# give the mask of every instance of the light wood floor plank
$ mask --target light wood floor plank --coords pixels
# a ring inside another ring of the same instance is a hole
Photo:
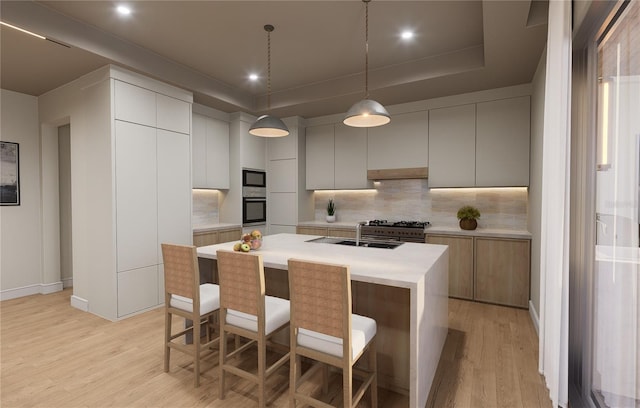
[[[205,359],[200,388],[193,389],[193,366],[183,353],[172,352],[170,373],[164,373],[162,344],[164,319],[161,308],[117,322],[111,322],[70,307],[70,289],[55,294],[31,296],[0,302],[0,406],[9,408],[30,407],[64,408],[79,407],[208,407],[242,408],[256,406],[255,386],[233,376],[229,376],[229,391],[226,400],[218,400],[217,351]],[[547,391],[537,370],[537,338],[527,312],[523,310],[451,299],[449,303],[449,332],[429,397],[427,407],[479,407],[516,406],[538,408],[551,406]],[[288,407],[288,364],[270,378],[267,385],[269,406],[274,407]],[[379,395],[379,406],[383,408],[408,407],[408,397],[381,389]],[[326,402],[341,404],[342,399],[340,374],[333,372],[330,377],[332,391],[321,398]],[[309,386],[309,392],[320,392],[319,378]],[[249,351],[241,356],[248,365],[255,356]],[[368,407],[368,393],[358,407]]]

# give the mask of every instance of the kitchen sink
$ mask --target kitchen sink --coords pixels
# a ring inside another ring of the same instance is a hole
[[[371,240],[361,240],[358,246],[361,247],[376,248],[389,249],[393,249],[403,244],[402,242],[375,241]],[[324,243],[341,245],[350,246],[356,246],[356,241],[352,239],[347,240],[340,238],[323,237],[319,238],[312,239],[305,242]]]

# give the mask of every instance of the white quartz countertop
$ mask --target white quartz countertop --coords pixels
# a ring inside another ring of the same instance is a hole
[[[347,222],[338,222],[340,221],[330,223],[325,221],[316,220],[300,222],[299,221],[298,226],[303,227],[326,227],[347,228],[351,228],[355,229],[357,222],[353,221]]]
[[[526,239],[531,239],[531,233],[527,231],[502,229],[494,229],[478,228],[474,230],[463,230],[458,227],[444,227],[432,226],[426,229],[426,235],[450,235],[467,236],[490,237],[503,238]]]
[[[193,226],[193,233],[203,232],[207,232],[214,231],[231,229],[236,228],[241,228],[241,225],[237,224],[225,223],[216,223],[218,224],[213,224]]]
[[[321,236],[289,234],[277,234],[263,237],[262,247],[253,253],[262,255],[264,266],[276,269],[287,269],[288,259],[295,258],[318,262],[322,262],[349,265],[352,280],[409,288],[414,288],[429,272],[431,268],[442,255],[446,253],[447,247],[443,245],[405,243],[394,249],[388,249],[345,246],[336,244],[307,242]],[[216,251],[220,249],[232,250],[234,242],[200,247],[197,249],[198,257],[216,259]]]

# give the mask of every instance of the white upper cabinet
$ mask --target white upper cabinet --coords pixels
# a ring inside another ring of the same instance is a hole
[[[297,160],[295,159],[289,159],[271,160],[269,169],[268,180],[269,191],[276,193],[295,193],[297,184]]]
[[[160,94],[156,94],[157,112],[157,128],[163,129],[186,134],[190,134],[191,104],[181,100]]]
[[[334,156],[335,160],[334,189],[353,189],[370,188],[373,182],[367,179],[367,130],[364,128],[350,127],[343,124],[335,124],[335,152]]]
[[[269,139],[267,144],[269,160],[273,160],[288,159],[297,158],[297,137],[291,136],[271,138]]]
[[[156,93],[152,91],[133,85],[118,80],[114,80],[115,84],[114,88],[115,106],[115,118],[120,120],[149,126],[156,127]]]
[[[429,110],[429,187],[473,187],[475,183],[475,138],[476,104],[466,105]]]
[[[334,155],[334,124],[326,125],[310,127],[306,128],[306,188],[309,190],[322,189],[334,189],[334,183],[335,166]]]
[[[530,126],[530,96],[523,96],[479,103],[429,110],[429,187],[478,187],[529,186]]]
[[[428,167],[428,111],[399,114],[394,114],[390,123],[386,125],[368,129],[368,158],[367,168],[371,170]]]
[[[529,186],[530,124],[530,99],[528,95],[523,97],[512,98],[481,103],[477,103],[476,154],[476,186]]]
[[[229,124],[224,121],[211,118],[204,115],[193,113],[192,155],[193,188],[225,189],[229,189]]]

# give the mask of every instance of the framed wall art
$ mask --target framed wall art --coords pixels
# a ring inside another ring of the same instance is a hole
[[[4,206],[11,205],[20,205],[19,163],[19,144],[17,143],[0,141],[0,205]]]

